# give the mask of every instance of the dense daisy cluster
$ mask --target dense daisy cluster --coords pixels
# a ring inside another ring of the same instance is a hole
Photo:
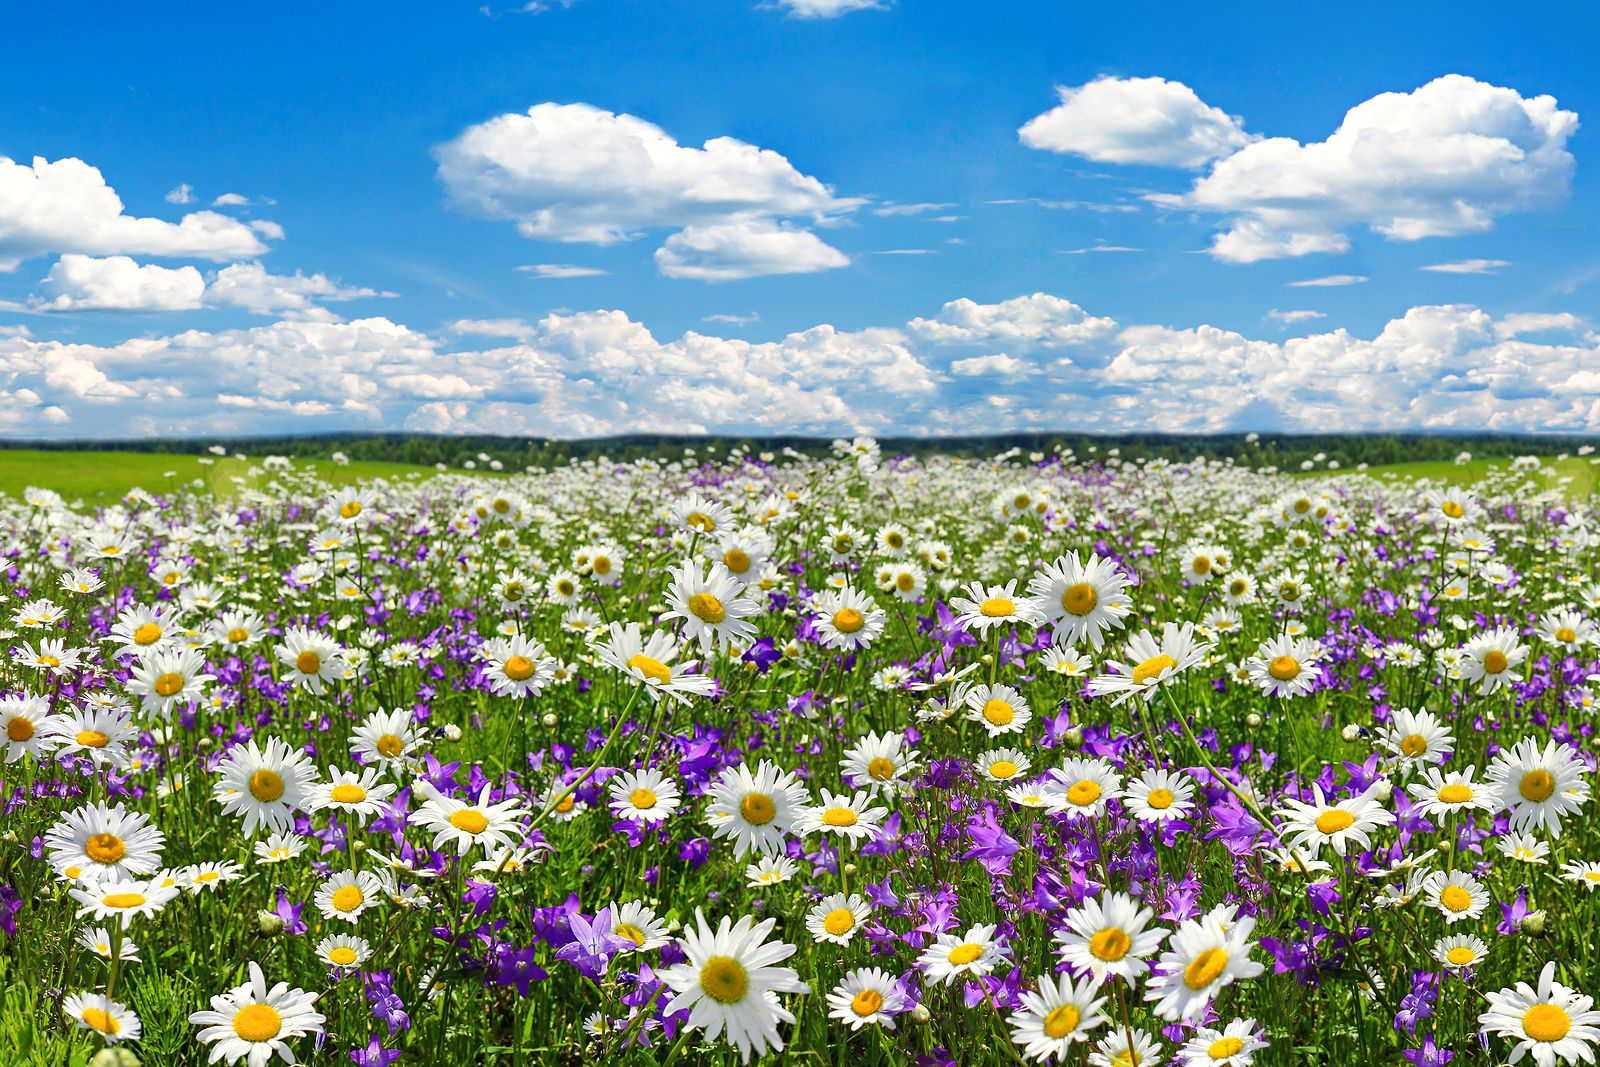
[[[1600,516],[1512,470],[1465,489],[1332,475],[1309,480],[1209,461],[1126,463],[1114,454],[892,458],[860,438],[823,460],[749,452],[623,464],[601,459],[506,477],[440,476],[329,487],[282,464],[235,497],[132,495],[94,510],[39,489],[0,504],[8,545],[1,719],[6,832],[0,844],[0,988],[31,992],[0,1001],[0,1038],[25,1030],[51,1063],[213,1063],[746,1062],[765,1056],[929,1065],[1038,1061],[1118,1067],[1324,1063],[1592,1063],[1600,841],[1590,814],[1600,583],[1594,576]]]

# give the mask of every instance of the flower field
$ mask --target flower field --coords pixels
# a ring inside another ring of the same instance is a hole
[[[1525,461],[1463,485],[1256,472],[1224,462],[1125,462],[1113,454],[894,458],[863,437],[824,460],[749,452],[625,464],[599,459],[492,479],[456,474],[333,485],[283,463],[226,497],[195,487],[76,508],[46,489],[0,499],[9,592],[0,710],[6,826],[0,845],[0,1064],[46,1065],[671,1063],[1203,1065],[1592,1063],[1599,1039],[1600,832],[1589,817],[1600,592],[1593,516]]]

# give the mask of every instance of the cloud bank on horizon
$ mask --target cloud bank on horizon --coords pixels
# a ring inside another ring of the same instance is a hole
[[[0,156],[0,279],[11,278],[15,299],[0,298],[0,433],[14,437],[98,437],[366,430],[466,431],[580,437],[647,429],[680,432],[928,433],[1069,429],[1186,431],[1431,429],[1600,432],[1600,337],[1581,313],[1549,304],[1559,285],[1497,311],[1485,310],[1482,286],[1516,274],[1519,260],[1481,244],[1452,246],[1516,217],[1559,210],[1572,196],[1579,115],[1556,99],[1453,73],[1351,102],[1337,122],[1297,139],[1207,102],[1203,91],[1170,77],[1103,75],[1055,89],[1056,101],[993,142],[1035,164],[1083,167],[1116,191],[1097,201],[1039,196],[918,198],[923,185],[865,185],[843,161],[795,153],[784,134],[685,136],[653,116],[581,101],[546,101],[478,118],[413,152],[417,172],[432,175],[437,222],[471,240],[518,242],[521,307],[477,295],[473,278],[413,271],[469,313],[441,317],[382,280],[277,264],[303,246],[276,220],[291,208],[262,195],[170,184],[155,213],[129,210],[106,172],[82,157]],[[772,325],[740,291],[780,283],[792,301],[833,277],[868,286],[884,272],[961,255],[982,212],[1021,211],[1122,227],[1109,235],[1081,226],[1052,249],[1093,270],[1108,261],[1147,263],[1152,279],[1186,251],[1223,277],[1282,260],[1317,264],[1266,293],[1251,327],[1124,311],[1014,264],[950,279],[909,314],[810,315],[807,325]],[[1364,329],[1348,324],[1349,301],[1372,299],[1374,269],[1351,252],[1364,242],[1428,248],[1412,276],[1475,294],[1398,306]],[[778,22],[848,28],[900,10],[874,0],[779,0]],[[699,328],[654,329],[631,304],[652,282],[674,288]],[[1205,231],[1205,247],[1161,250],[1163,233]]]

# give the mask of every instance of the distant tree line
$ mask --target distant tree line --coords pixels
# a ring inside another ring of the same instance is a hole
[[[1177,461],[1198,457],[1229,458],[1246,466],[1293,469],[1319,455],[1344,467],[1453,459],[1464,451],[1479,459],[1574,452],[1596,439],[1570,436],[1471,434],[1132,434],[1110,435],[1032,433],[953,437],[880,437],[884,455],[939,453],[986,458],[1014,449],[1023,457],[1070,450],[1081,458],[1103,457],[1114,448],[1124,459],[1161,458]],[[720,455],[737,446],[753,453],[793,450],[812,456],[828,453],[833,438],[798,436],[705,436],[636,434],[578,440],[527,437],[396,434],[335,434],[306,436],[142,439],[112,442],[83,440],[3,441],[0,449],[105,450],[195,455],[215,446],[256,458],[269,454],[322,459],[339,450],[351,459],[460,467],[484,453],[510,470],[550,466],[599,455],[625,461],[643,458],[678,459],[687,446],[703,456],[713,449]]]

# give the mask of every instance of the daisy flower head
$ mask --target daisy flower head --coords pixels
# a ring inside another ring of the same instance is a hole
[[[184,884],[193,895],[208,890],[213,890],[222,883],[237,880],[243,872],[243,868],[237,863],[230,861],[213,862],[207,861],[184,868],[182,875]]]
[[[164,834],[150,823],[150,817],[144,813],[130,812],[120,803],[111,807],[102,801],[63,814],[43,838],[50,864],[59,872],[69,867],[78,869],[81,877],[96,879],[121,879],[153,873],[157,869],[165,840]]]
[[[262,747],[253,739],[232,749],[220,764],[213,795],[226,813],[243,815],[245,836],[253,836],[259,828],[282,832],[291,828],[294,810],[302,809],[309,799],[316,776],[314,765],[304,753],[290,749],[286,743],[274,736]]]
[[[1107,633],[1122,628],[1126,617],[1132,612],[1133,600],[1126,592],[1132,581],[1115,562],[1091,553],[1086,562],[1076,553],[1060,557],[1034,574],[1028,585],[1029,600],[1042,625],[1049,623],[1055,645],[1074,644],[1086,641],[1097,652],[1102,648]]]
[[[147,652],[134,667],[127,690],[140,698],[144,712],[167,716],[175,706],[189,704],[204,697],[205,687],[216,678],[205,672],[206,662],[202,653],[197,649],[168,646]]]
[[[970,927],[964,934],[942,933],[923,951],[917,961],[917,966],[925,971],[928,982],[948,985],[962,977],[989,974],[996,966],[1009,961],[1009,953],[995,937],[997,926],[980,924]]]
[[[211,1009],[192,1013],[189,1017],[190,1024],[201,1027],[197,1038],[202,1044],[214,1045],[209,1058],[212,1063],[222,1059],[231,1065],[247,1059],[249,1067],[265,1067],[275,1055],[288,1064],[296,1063],[295,1053],[288,1043],[290,1039],[320,1034],[326,1020],[315,1008],[317,994],[306,992],[279,982],[269,988],[259,965],[252,960],[248,965],[249,980],[228,992],[210,997]]]
[[[1128,662],[1108,661],[1110,672],[1098,675],[1087,684],[1091,696],[1110,696],[1114,707],[1135,696],[1147,697],[1158,687],[1204,661],[1214,646],[1210,643],[1197,640],[1194,626],[1190,623],[1176,624],[1164,623],[1159,640],[1148,630],[1143,630],[1128,640]]]
[[[1176,1051],[1177,1061],[1182,1067],[1247,1067],[1254,1062],[1254,1053],[1268,1047],[1269,1043],[1262,1038],[1255,1019],[1248,1018],[1230,1022],[1220,1029],[1203,1026],[1197,1028],[1195,1035]]]
[[[111,959],[113,952],[111,933],[104,926],[88,928],[81,932],[78,938],[78,944],[94,954],[106,959]],[[126,962],[140,962],[139,947],[131,938],[123,937],[120,949],[121,959]]]
[[[1593,1000],[1554,980],[1555,964],[1552,960],[1542,967],[1536,987],[1524,982],[1487,994],[1488,1008],[1478,1016],[1478,1023],[1483,1034],[1496,1034],[1516,1042],[1509,1059],[1514,1063],[1530,1053],[1539,1067],[1552,1067],[1556,1063],[1594,1062],[1592,1046],[1600,1041],[1600,1013],[1592,1010]]]
[[[1578,812],[1589,797],[1585,764],[1572,749],[1552,739],[1542,747],[1532,738],[1525,738],[1496,755],[1487,772],[1488,783],[1498,792],[1501,807],[1509,811],[1513,830],[1545,829],[1554,837],[1561,834],[1561,820]]]
[[[739,1049],[743,1063],[770,1050],[781,1051],[784,1043],[778,1031],[778,1022],[792,1024],[796,1018],[782,1006],[778,993],[808,993],[810,989],[792,968],[774,966],[795,953],[795,945],[766,940],[778,921],[772,917],[757,923],[752,916],[743,916],[735,923],[725,915],[714,929],[697,909],[694,927],[688,927],[677,943],[686,961],[657,973],[676,994],[665,1006],[664,1014],[689,1011],[688,1025],[702,1029],[710,1041],[722,1036]]]
[[[988,781],[1000,783],[1011,782],[1027,774],[1032,765],[1030,759],[1020,750],[1004,747],[986,750],[977,759],[976,767],[980,775]]]
[[[121,611],[104,641],[120,643],[112,656],[117,657],[128,655],[140,657],[151,651],[176,641],[182,622],[176,605],[169,603],[160,603],[149,606],[135,605]]]
[[[813,624],[824,647],[846,650],[868,647],[882,635],[887,615],[865,594],[850,587],[837,590],[823,590],[812,600]]]
[[[736,518],[731,509],[721,503],[713,501],[696,491],[692,491],[668,507],[667,514],[689,534],[715,535],[733,526]]]
[[[1469,765],[1465,770],[1453,770],[1444,774],[1438,767],[1427,767],[1422,774],[1422,781],[1408,789],[1420,814],[1446,816],[1469,810],[1495,811],[1499,805],[1497,789],[1474,780],[1475,767]]]
[[[1455,740],[1449,727],[1430,711],[1424,710],[1414,712],[1409,709],[1399,709],[1394,712],[1380,735],[1380,741],[1384,748],[1396,756],[1401,766],[1408,769],[1421,764],[1446,762],[1453,753]]]
[[[328,684],[341,679],[345,672],[344,652],[338,643],[320,633],[301,627],[291,627],[285,633],[282,644],[276,648],[277,659],[288,668],[287,673],[294,685],[320,696]]]
[[[678,651],[678,641],[666,630],[654,630],[648,639],[643,638],[639,623],[615,623],[610,624],[603,638],[594,645],[595,654],[602,662],[623,674],[638,685],[642,685],[652,700],[658,700],[664,695],[681,703],[688,703],[696,696],[710,695],[715,686],[715,679],[706,675],[688,673],[695,661],[673,664]]]
[[[1250,940],[1255,921],[1253,917],[1234,918],[1230,907],[1215,909],[1197,919],[1186,920],[1176,930],[1157,964],[1160,974],[1146,982],[1146,1000],[1153,1002],[1155,1014],[1170,1022],[1193,1018],[1202,1013],[1220,991],[1237,980],[1253,979],[1264,971],[1264,965],[1250,959],[1249,954],[1253,946]]]
[[[870,917],[871,909],[865,900],[857,894],[834,893],[819,900],[807,913],[806,926],[808,931],[816,941],[847,945],[855,935],[860,925]]]
[[[376,876],[367,871],[345,871],[339,872],[321,883],[312,901],[323,918],[340,920],[355,925],[364,912],[384,898],[383,885]]]
[[[1318,662],[1322,651],[1314,640],[1281,635],[1261,644],[1254,659],[1250,661],[1251,681],[1267,695],[1285,697],[1309,694],[1322,675]]]
[[[1468,934],[1459,934],[1438,938],[1432,949],[1432,956],[1445,967],[1458,971],[1468,970],[1476,966],[1488,955],[1487,944],[1481,938]]]
[[[1154,1067],[1161,1062],[1163,1047],[1151,1033],[1137,1027],[1113,1026],[1108,1033],[1097,1041],[1088,1058],[1089,1067]]]
[[[783,851],[788,833],[807,804],[808,798],[805,788],[791,772],[779,768],[767,760],[762,760],[753,774],[746,763],[723,770],[710,788],[706,817],[715,839],[732,839],[736,858],[753,851],[776,856]]]
[[[328,781],[317,784],[312,790],[308,802],[309,809],[315,811],[329,811],[353,818],[358,825],[364,824],[367,819],[379,813],[396,791],[396,785],[380,782],[380,768],[368,767],[360,771],[339,771],[331,773]]]
[[[867,1025],[878,1025],[892,1032],[896,1027],[895,1015],[905,1010],[906,998],[897,977],[879,968],[861,968],[850,971],[826,997],[830,1018],[841,1021],[856,1031]]]
[[[316,955],[331,969],[345,969],[358,967],[372,956],[372,951],[369,942],[362,938],[348,934],[335,934],[322,939],[316,946]]]
[[[368,715],[352,732],[349,749],[352,756],[364,763],[390,765],[402,763],[421,743],[411,709],[398,708],[390,711],[378,710]]]
[[[268,835],[266,839],[255,843],[253,851],[258,863],[269,864],[284,862],[295,858],[302,854],[306,847],[306,840],[292,833],[275,832]]]
[[[1121,780],[1109,762],[1101,758],[1075,758],[1048,772],[1053,780],[1051,794],[1055,809],[1069,815],[1096,818],[1104,814],[1107,802],[1121,796]]]
[[[1090,974],[1098,985],[1114,974],[1132,984],[1149,969],[1146,959],[1158,950],[1168,931],[1148,928],[1154,914],[1152,909],[1140,907],[1135,898],[1107,890],[1098,897],[1087,898],[1082,905],[1067,912],[1065,926],[1054,934],[1062,958],[1078,972]]]
[[[853,788],[865,788],[871,791],[893,793],[907,788],[909,779],[919,765],[919,753],[908,745],[903,734],[890,731],[883,734],[871,733],[846,751],[840,762],[843,778]]]
[[[42,729],[49,715],[49,704],[45,698],[21,695],[0,696],[0,728],[4,733],[6,749],[5,763],[16,762],[29,755],[38,758],[41,744],[51,735]]]
[[[992,628],[1010,624],[1036,625],[1044,616],[1029,597],[1017,595],[1016,588],[1018,581],[1014,579],[1003,585],[986,585],[981,582],[971,582],[962,589],[963,595],[950,598],[950,607],[957,615],[955,622],[967,631],[982,636]]]
[[[58,755],[65,754],[86,756],[98,766],[110,765],[119,768],[129,768],[132,760],[127,747],[138,740],[139,731],[132,722],[132,707],[124,703],[106,707],[90,704],[80,710],[52,716],[45,720],[50,742]]]
[[[1012,686],[979,684],[968,690],[965,700],[967,718],[982,725],[991,739],[1007,734],[1021,732],[1033,718],[1028,700]]]
[[[756,636],[756,624],[750,620],[761,613],[761,606],[744,596],[744,585],[734,577],[722,563],[714,561],[705,573],[696,561],[686,559],[673,573],[665,596],[670,609],[661,616],[661,620],[682,619],[686,640],[697,641],[703,649],[746,644]]]
[[[1099,987],[1097,982],[1086,980],[1076,983],[1071,976],[1046,974],[1039,978],[1037,991],[1021,991],[1021,1008],[1010,1015],[1007,1021],[1011,1029],[1013,1042],[1023,1047],[1025,1057],[1034,1060],[1063,1060],[1073,1044],[1089,1040],[1093,1031],[1109,1021],[1103,1011],[1107,998],[1094,996]]]
[[[176,878],[158,878],[146,880],[108,878],[83,882],[69,890],[70,894],[81,906],[78,913],[80,917],[91,917],[99,922],[118,918],[125,930],[135,917],[146,917],[155,915],[180,892]]]
[[[142,1025],[138,1015],[127,1006],[100,994],[89,992],[69,995],[62,1001],[62,1011],[77,1028],[94,1032],[109,1045],[125,1041],[137,1041],[142,1035]]]
[[[1193,799],[1196,786],[1193,780],[1181,773],[1162,769],[1153,769],[1128,782],[1119,798],[1122,804],[1134,818],[1141,822],[1163,822],[1187,819],[1194,809]]]
[[[1463,871],[1448,872],[1434,872],[1423,885],[1428,905],[1441,913],[1446,924],[1478,919],[1489,904],[1489,895],[1483,884],[1471,874]]]
[[[1289,797],[1275,813],[1283,822],[1285,842],[1290,848],[1304,848],[1315,854],[1325,845],[1331,845],[1336,854],[1344,857],[1352,842],[1361,849],[1371,848],[1371,833],[1378,828],[1396,823],[1396,815],[1384,808],[1378,799],[1376,785],[1353,797],[1331,802],[1325,798],[1320,785],[1313,784],[1314,803],[1307,803]]]
[[[823,788],[820,803],[802,810],[796,825],[797,831],[803,834],[819,832],[857,843],[877,836],[881,831],[880,823],[889,810],[886,806],[871,806],[873,793],[861,789],[851,794],[837,794]]]
[[[1478,683],[1480,695],[1488,695],[1513,681],[1513,671],[1527,659],[1530,650],[1520,640],[1515,629],[1511,627],[1500,627],[1474,638],[1463,647],[1463,654],[1458,663],[1458,670],[1465,681]]]
[[[744,872],[747,886],[751,888],[764,888],[785,883],[793,879],[799,869],[795,861],[785,856],[764,857],[751,864],[747,865]]]
[[[665,923],[658,917],[653,909],[636,901],[632,901],[619,905],[614,901],[609,904],[612,933],[631,942],[634,947],[631,951],[649,951],[667,944],[671,940]]]
[[[410,815],[407,821],[433,833],[432,848],[442,850],[449,844],[462,855],[478,844],[487,849],[516,844],[524,835],[522,819],[529,814],[516,797],[508,797],[496,803],[488,802],[493,786],[485,785],[475,801],[471,802],[444,795],[429,785],[424,778],[418,787],[427,796],[421,807]]]
[[[1526,833],[1511,832],[1495,840],[1495,846],[1501,854],[1516,861],[1533,865],[1547,865],[1550,851],[1549,843],[1538,839],[1534,835]]]
[[[484,643],[479,650],[479,657],[485,664],[485,676],[491,691],[500,696],[523,697],[540,693],[552,681],[557,660],[549,654],[542,642],[527,639],[519,634],[509,638],[494,638]]]
[[[1562,864],[1561,870],[1563,879],[1581,884],[1585,889],[1591,892],[1600,887],[1600,862],[1584,861],[1569,861]]]
[[[646,824],[654,824],[667,819],[681,804],[678,784],[657,770],[648,768],[620,774],[609,781],[610,806],[619,818],[632,820]]]

